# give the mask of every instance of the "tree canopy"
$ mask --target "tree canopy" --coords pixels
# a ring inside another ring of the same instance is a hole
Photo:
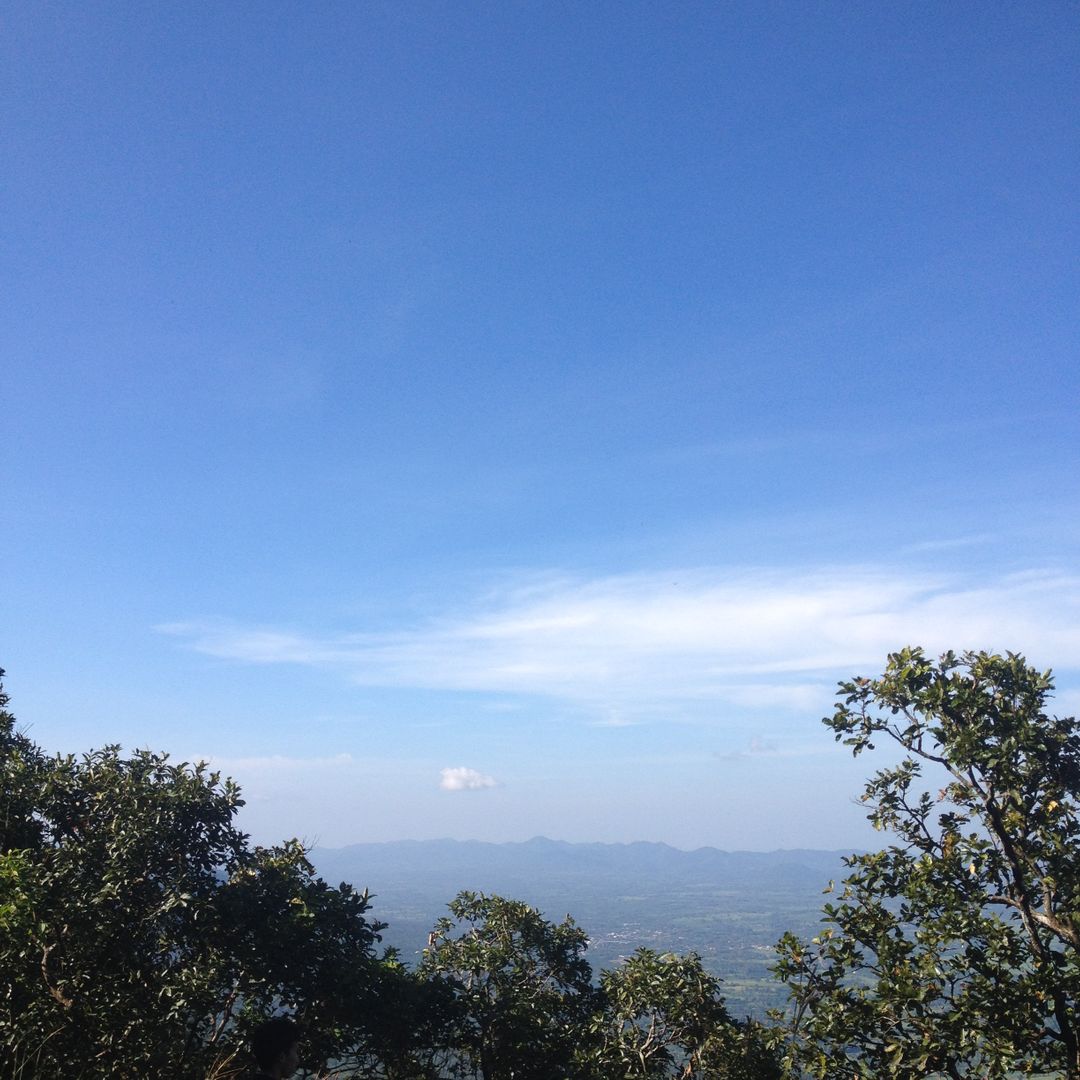
[[[642,947],[614,969],[601,972],[598,986],[585,956],[587,937],[570,917],[553,924],[528,905],[501,897],[463,892],[450,904],[450,916],[437,923],[420,971],[421,977],[443,980],[452,997],[446,1044],[450,1066],[442,1075],[483,1080],[605,1080],[619,1078],[702,1080],[777,1080],[780,1071],[758,1024],[734,1022],[725,1006],[719,979],[706,972],[698,955],[660,954]]]
[[[321,1061],[365,1040],[366,1008],[376,985],[378,924],[367,919],[368,897],[345,884],[333,889],[316,877],[298,841],[271,848],[250,847],[233,820],[242,802],[236,785],[200,764],[172,763],[166,755],[141,750],[125,758],[115,746],[85,755],[48,757],[18,730],[0,690],[0,964],[5,988],[0,1004],[0,1041],[13,1076],[79,1075],[88,1077],[205,1076],[240,1061],[249,1024],[285,1005],[306,1021],[312,1033],[307,1052]]]
[[[844,682],[835,714],[824,721],[856,755],[882,744],[900,752],[867,782],[863,796],[875,827],[895,834],[896,842],[880,852],[853,856],[837,902],[824,906],[824,930],[810,943],[784,937],[776,972],[793,993],[788,1065],[816,1077],[1005,1077],[1016,1072],[1080,1076],[1080,737],[1075,720],[1046,712],[1053,679],[1015,654],[947,653],[935,662],[915,647],[890,655],[883,677]]]
[[[455,1018],[450,1043],[456,1074],[490,1080],[547,1080],[551,1077],[582,1074],[578,1051],[589,1018],[596,1005],[591,968],[584,956],[588,938],[570,917],[555,925],[525,903],[497,896],[463,892],[449,905],[450,915],[437,922],[420,968],[422,977],[442,980],[453,992]]]
[[[595,1027],[601,1041],[596,1056],[600,1066],[600,1075],[630,1078],[658,1078],[677,1077],[687,1080],[771,1080],[780,1076],[778,1065],[766,1048],[762,1030],[754,1022],[735,1023],[726,1009],[719,979],[707,972],[697,954],[659,954],[649,948],[640,948],[622,965],[601,975],[603,1007],[597,1015]]]

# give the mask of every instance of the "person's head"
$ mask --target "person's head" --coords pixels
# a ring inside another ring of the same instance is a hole
[[[299,1044],[301,1037],[301,1029],[291,1018],[280,1016],[271,1019],[258,1026],[253,1032],[251,1042],[253,1054],[260,1069],[272,1076],[282,1078],[291,1076],[299,1065]]]

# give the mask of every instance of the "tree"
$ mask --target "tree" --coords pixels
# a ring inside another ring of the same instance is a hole
[[[684,1080],[772,1080],[780,1076],[777,1064],[765,1046],[756,1025],[733,1022],[725,1006],[718,979],[705,971],[698,955],[661,954],[641,947],[619,967],[601,974],[604,1007],[593,1022],[601,1041],[596,1053],[599,1077],[652,1078],[680,1077]]]
[[[814,1077],[1005,1077],[1013,1071],[1080,1077],[1080,737],[1075,719],[1050,716],[1045,709],[1054,683],[1016,654],[947,653],[934,663],[915,647],[890,655],[883,677],[840,683],[843,699],[826,723],[857,755],[883,741],[900,749],[899,760],[876,772],[863,794],[874,827],[895,833],[898,841],[883,851],[847,858],[850,869],[837,903],[825,904],[823,932],[809,944],[787,935],[780,944],[777,972],[792,994],[788,1062]]]
[[[491,1080],[552,1080],[581,1074],[582,1043],[595,1002],[590,966],[584,957],[587,937],[569,918],[556,925],[524,903],[499,896],[462,892],[449,905],[451,916],[438,920],[420,968],[423,978],[444,983],[454,997],[456,1015],[448,1031],[449,1067],[453,1075]]]
[[[0,1001],[0,1076],[191,1077],[227,1073],[250,1024],[286,1005],[310,1026],[309,1053],[317,1061],[363,1049],[368,1033],[365,1004],[376,997],[382,967],[374,951],[380,925],[367,920],[368,896],[344,885],[334,889],[316,877],[299,842],[252,850],[233,820],[242,802],[237,786],[200,764],[172,764],[166,755],[141,750],[125,758],[115,746],[85,755],[48,757],[17,729],[0,688]]]
[[[584,957],[586,935],[569,919],[555,925],[523,902],[465,892],[450,904],[451,915],[437,924],[420,970],[421,977],[451,991],[456,1011],[441,1034],[449,1054],[443,1058],[441,1075],[498,1080],[595,1080],[678,1077],[682,1080],[778,1080],[779,1068],[757,1025],[734,1023],[725,1007],[717,979],[705,971],[698,955],[659,954],[642,948],[618,968],[601,973],[599,988],[591,983],[591,969]]]

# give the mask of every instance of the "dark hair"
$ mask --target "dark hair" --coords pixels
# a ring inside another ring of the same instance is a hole
[[[289,1017],[279,1016],[262,1023],[252,1032],[251,1045],[253,1054],[260,1068],[271,1068],[278,1062],[279,1058],[301,1039],[302,1031],[299,1025]]]

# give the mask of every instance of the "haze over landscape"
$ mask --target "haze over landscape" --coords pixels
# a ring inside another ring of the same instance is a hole
[[[662,842],[684,849],[840,849],[880,845],[855,801],[874,756],[853,759],[821,726],[839,678],[875,674],[902,644],[1019,651],[1057,673],[1059,713],[1080,709],[1078,126],[1077,5],[553,4],[27,5],[6,10],[0,44],[4,102],[0,335],[3,371],[3,665],[17,715],[43,747],[69,752],[115,742],[210,760],[244,787],[243,827],[260,843],[298,835],[322,848],[400,840]]]
[[[595,972],[619,966],[640,947],[666,953],[699,954],[706,969],[723,981],[724,993],[733,1015],[764,1019],[766,1009],[784,1006],[787,990],[771,975],[776,943],[784,932],[797,932],[809,938],[821,931],[822,888],[847,873],[839,852],[798,850],[781,852],[724,852],[705,847],[688,853],[663,844],[572,844],[536,836],[522,843],[494,844],[445,840],[352,845],[310,852],[316,869],[331,884],[344,880],[372,889],[374,910],[386,924],[381,941],[397,950],[404,963],[418,963],[432,927],[465,881],[471,891],[519,898],[558,921],[568,912],[588,936],[588,958]]]

